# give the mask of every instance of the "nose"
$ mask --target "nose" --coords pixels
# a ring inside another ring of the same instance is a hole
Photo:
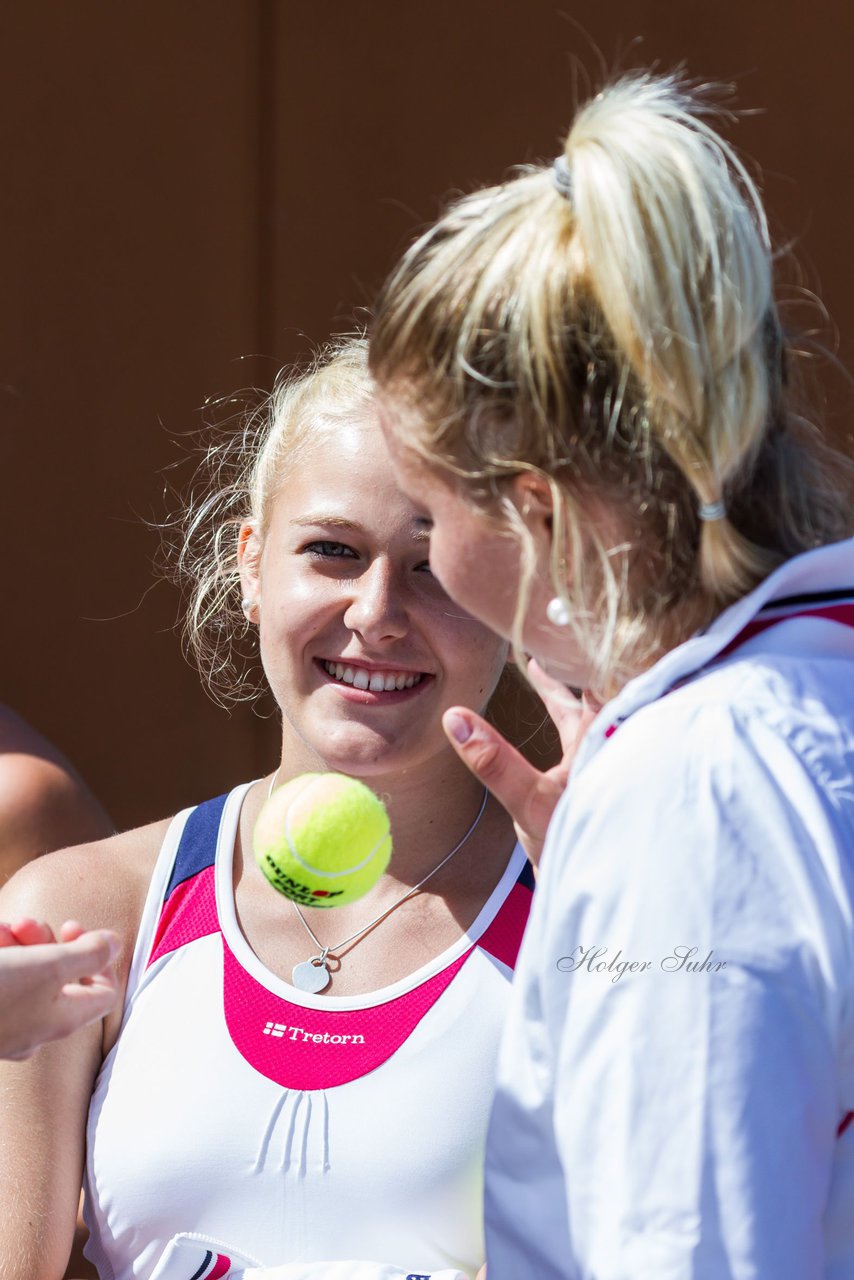
[[[345,625],[368,641],[375,644],[384,640],[396,639],[405,635],[409,628],[409,620],[404,598],[404,589],[388,560],[378,556],[351,585],[351,598],[344,615]]]

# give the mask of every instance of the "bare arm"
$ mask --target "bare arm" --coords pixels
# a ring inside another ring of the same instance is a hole
[[[28,928],[25,933],[19,926],[0,923],[0,1058],[21,1061],[31,1056],[40,1045],[63,1037],[105,1016],[114,1006],[117,996],[116,978],[110,966],[119,953],[119,938],[109,931],[84,932],[75,922],[68,922],[60,928],[60,941],[55,941],[51,930],[42,924],[45,937],[32,939],[26,935],[35,931],[36,921],[23,921]]]
[[[123,941],[116,967],[119,999],[112,1013],[58,1042],[46,1044],[26,1062],[0,1062],[0,1147],[4,1157],[0,1164],[0,1280],[62,1280],[72,1243],[83,1170],[86,1118],[95,1077],[120,1025],[122,997],[148,879],[162,835],[161,825],[92,845],[47,855],[26,866],[0,893],[0,919],[17,920],[26,917],[47,921],[56,933],[61,920],[72,915],[84,930],[113,929]],[[44,949],[38,945],[0,949],[0,959],[13,950],[21,954]],[[57,952],[57,944],[43,944]]]
[[[5,1101],[0,1120],[4,1157],[2,1173],[4,1212],[0,1226],[0,1277],[4,1280],[59,1280],[63,1276],[73,1240],[82,1176],[86,1115],[93,1084],[101,1059],[101,1024],[94,1024],[66,1040],[44,1046],[27,1064],[0,1063],[0,1075]]]

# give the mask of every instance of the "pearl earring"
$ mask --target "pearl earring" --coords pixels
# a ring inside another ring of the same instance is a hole
[[[247,597],[241,598],[241,607],[244,614],[248,616],[250,610],[255,607],[258,603],[257,599]]]
[[[549,601],[546,609],[547,617],[552,624],[558,627],[563,627],[568,626],[571,620],[571,616],[569,608],[565,602],[558,596],[556,596]]]

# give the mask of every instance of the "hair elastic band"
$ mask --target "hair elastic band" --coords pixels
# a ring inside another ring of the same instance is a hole
[[[701,503],[698,510],[699,519],[704,522],[711,522],[726,519],[726,508],[723,501],[716,501],[711,503]]]
[[[559,194],[571,202],[573,197],[573,177],[566,156],[561,154],[554,161],[552,167],[552,177],[555,187]]]

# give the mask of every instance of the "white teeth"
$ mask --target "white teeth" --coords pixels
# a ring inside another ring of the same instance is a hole
[[[411,674],[374,671],[370,673],[362,668],[353,668],[340,663],[323,660],[323,666],[329,675],[360,690],[368,690],[376,692],[393,691],[412,688],[424,678],[420,673]]]

